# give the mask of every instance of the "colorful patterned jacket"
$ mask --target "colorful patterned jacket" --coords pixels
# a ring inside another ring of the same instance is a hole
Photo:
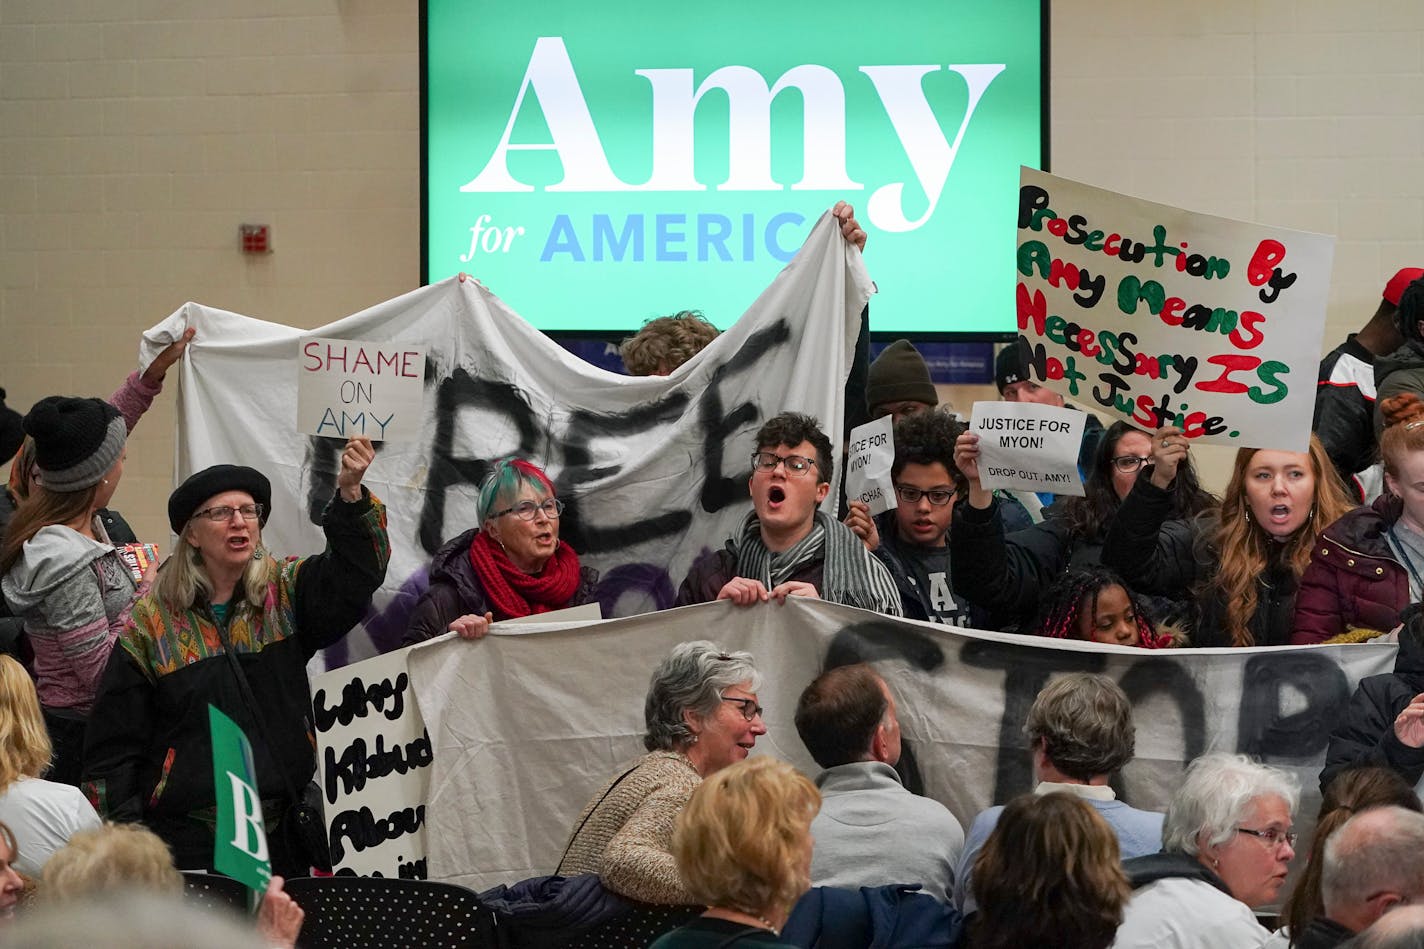
[[[358,502],[331,501],[322,517],[328,546],[323,554],[276,563],[262,609],[234,602],[226,631],[221,631],[207,603],[175,614],[150,593],[139,599],[109,661],[94,709],[85,743],[85,787],[100,814],[111,820],[144,822],[170,844],[180,867],[211,865],[212,826],[202,827],[215,803],[208,705],[216,705],[242,728],[253,745],[255,768],[264,805],[280,806],[287,797],[283,770],[298,789],[310,781],[316,765],[306,664],[316,651],[337,642],[363,617],[384,576],[389,554],[384,505],[368,493]],[[231,643],[265,720],[257,723],[224,652]]]

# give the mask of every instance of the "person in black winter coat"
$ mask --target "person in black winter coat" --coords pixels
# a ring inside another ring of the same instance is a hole
[[[1411,786],[1416,785],[1424,774],[1424,612],[1416,608],[1400,632],[1398,652],[1393,672],[1370,676],[1360,680],[1339,725],[1330,735],[1320,781],[1322,791],[1341,772],[1356,766],[1379,766],[1394,770]]]

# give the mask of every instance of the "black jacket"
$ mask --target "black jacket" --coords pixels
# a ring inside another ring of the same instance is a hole
[[[1356,341],[1356,334],[1351,334],[1344,343],[1332,350],[1320,363],[1312,426],[1327,452],[1343,483],[1360,500],[1364,499],[1363,490],[1354,476],[1376,462],[1377,445],[1373,417],[1375,402],[1375,356]]]
[[[1424,615],[1416,612],[1401,632],[1394,672],[1366,677],[1359,682],[1340,723],[1331,733],[1327,748],[1325,765],[1320,775],[1321,791],[1342,771],[1352,767],[1370,765],[1393,769],[1412,787],[1424,774],[1424,748],[1412,748],[1403,744],[1394,733],[1393,721],[1416,695],[1424,691]]]
[[[1117,572],[1134,590],[1176,600],[1189,599],[1197,589],[1195,616],[1188,619],[1191,630],[1191,645],[1201,647],[1232,646],[1224,623],[1231,608],[1221,591],[1211,584],[1220,561],[1212,545],[1219,515],[1212,510],[1189,520],[1170,520],[1172,497],[1170,491],[1158,488],[1149,481],[1153,466],[1146,466],[1123,502],[1107,533],[1102,552],[1102,563]],[[1247,623],[1256,645],[1288,645],[1291,639],[1298,581],[1289,565],[1282,560],[1273,560],[1258,580],[1258,606]]]
[[[208,705],[213,704],[235,721],[251,742],[264,813],[278,817],[286,808],[288,782],[299,789],[310,781],[316,765],[306,664],[316,651],[335,643],[360,621],[382,580],[389,554],[383,505],[368,495],[358,502],[332,501],[323,517],[327,552],[278,564],[263,610],[233,603],[226,631],[220,629],[208,604],[172,613],[152,593],[139,598],[111,656],[89,722],[85,742],[85,785],[102,816],[117,821],[142,821],[168,843],[180,868],[210,868],[213,857],[213,814],[216,802]],[[226,654],[229,648],[237,657],[264,721],[246,700]]]

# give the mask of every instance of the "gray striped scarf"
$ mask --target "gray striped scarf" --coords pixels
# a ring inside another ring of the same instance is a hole
[[[787,581],[797,572],[818,558],[823,558],[823,580],[819,593],[822,599],[896,616],[902,615],[898,589],[885,566],[867,550],[857,536],[843,524],[817,509],[813,526],[809,534],[790,548],[778,553],[771,552],[762,540],[759,521],[755,511],[750,512],[743,523],[736,545],[737,575],[759,580],[769,589]]]

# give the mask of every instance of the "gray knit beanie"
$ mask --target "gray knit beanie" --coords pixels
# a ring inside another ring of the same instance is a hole
[[[24,429],[35,441],[35,463],[43,487],[51,491],[63,493],[80,491],[99,483],[122,455],[127,435],[126,422],[119,410],[101,399],[51,396],[35,404],[23,420]]]

